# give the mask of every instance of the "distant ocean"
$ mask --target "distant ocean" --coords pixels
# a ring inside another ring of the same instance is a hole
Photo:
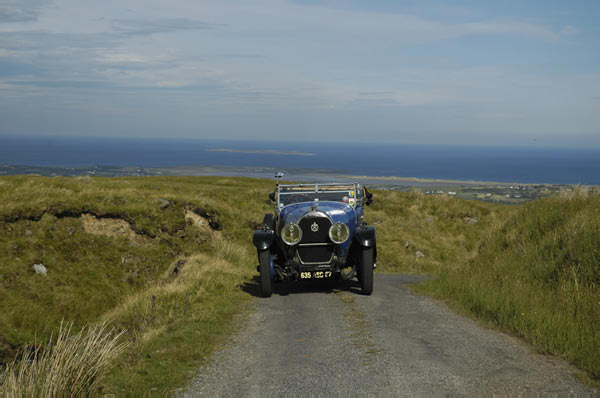
[[[240,141],[207,141],[179,139],[91,138],[71,137],[30,137],[0,136],[0,164],[36,166],[53,166],[70,167],[104,165],[113,166],[163,167],[192,165],[207,166],[241,166],[330,170],[350,175],[393,176],[461,180],[537,183],[600,185],[600,149],[585,149],[447,146],[435,145],[364,144],[339,142],[329,143],[260,142]],[[294,151],[313,155],[281,154],[277,151],[289,152]]]

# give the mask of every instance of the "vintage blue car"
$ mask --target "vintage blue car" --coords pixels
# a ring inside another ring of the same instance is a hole
[[[260,282],[260,290],[263,297],[271,297],[273,282],[292,279],[297,280],[309,280],[331,278],[340,278],[348,281],[356,276],[364,294],[370,295],[373,290],[373,272],[377,256],[375,228],[367,225],[364,219],[364,206],[372,203],[372,194],[364,187],[357,183],[345,184],[315,184],[276,185],[276,190],[270,194],[270,200],[274,203],[275,213],[266,214],[260,228],[254,231],[253,242],[258,251]]]

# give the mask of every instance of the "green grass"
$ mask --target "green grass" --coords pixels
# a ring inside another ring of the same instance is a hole
[[[463,267],[469,260],[477,255],[477,249],[484,233],[493,228],[513,209],[509,206],[476,201],[461,200],[450,196],[434,195],[426,195],[416,190],[408,193],[393,191],[377,191],[372,206],[366,210],[366,218],[377,230],[378,257],[377,262],[377,271],[415,273],[431,273],[441,268],[454,269]],[[417,257],[416,252],[421,252],[425,257]]]
[[[592,379],[600,380],[600,238],[600,196],[580,189],[572,194],[531,202],[516,209],[501,227],[488,231],[475,257],[461,268],[439,268],[435,273],[436,278],[425,284],[422,290],[444,299],[491,325],[523,338],[532,344],[538,351],[563,357],[587,372]]]
[[[135,396],[150,392],[163,394],[186,385],[199,365],[227,339],[245,313],[251,309],[256,261],[251,232],[271,208],[265,201],[274,181],[227,177],[55,178],[19,176],[0,178],[0,333],[12,347],[46,340],[58,330],[62,321],[73,322],[75,329],[107,321],[124,332],[123,337],[130,347],[100,380],[101,392]],[[522,337],[539,350],[564,357],[586,371],[592,379],[600,379],[599,292],[600,208],[598,195],[580,190],[573,194],[532,202],[524,206],[509,206],[416,192],[376,191],[373,205],[366,210],[366,219],[377,228],[378,248],[377,271],[427,273],[435,277],[419,288],[496,327]],[[46,264],[48,276],[36,275],[32,269],[32,263]],[[0,337],[0,362],[8,360],[12,352],[3,348]],[[161,199],[168,199],[169,207],[161,208]],[[209,219],[218,230],[208,228]]]
[[[123,395],[139,395],[151,391],[163,395],[185,385],[198,367],[207,356],[226,341],[236,324],[234,317],[248,307],[248,294],[239,288],[248,283],[254,271],[247,265],[255,263],[254,254],[238,245],[226,241],[221,238],[215,242],[214,255],[196,255],[189,259],[179,274],[175,277],[167,273],[161,282],[131,297],[123,304],[107,314],[104,319],[125,329],[134,348],[123,356],[111,373],[104,378],[102,391]]]
[[[11,346],[18,347],[36,341],[47,341],[63,321],[73,322],[75,329],[106,319],[126,330],[133,347],[120,360],[103,383],[106,391],[126,391],[134,395],[153,388],[165,391],[179,386],[189,379],[191,370],[224,340],[236,314],[244,311],[252,296],[240,289],[255,273],[256,261],[250,234],[270,207],[264,202],[273,182],[239,178],[51,178],[19,176],[0,178],[0,333]],[[96,223],[117,223],[116,227],[128,226],[122,233],[110,233],[110,226],[87,229],[81,213],[115,217],[115,220],[98,218]],[[214,231],[186,220],[185,211],[190,209],[211,217],[223,231]],[[47,276],[36,275],[31,267],[42,262],[48,270]],[[0,347],[0,362],[10,360],[11,352]],[[179,260],[186,261],[177,275],[172,272]],[[161,209],[159,198],[171,202],[167,208]]]
[[[9,364],[0,374],[0,395],[8,397],[54,397],[59,398],[88,396],[97,391],[99,376],[109,367],[113,365],[114,360],[127,349],[128,343],[120,341],[121,333],[116,333],[111,329],[107,329],[105,322],[90,328],[85,328],[78,333],[72,335],[70,326],[61,327],[55,338],[51,339],[44,349],[40,347],[31,346],[22,351],[21,356]]]

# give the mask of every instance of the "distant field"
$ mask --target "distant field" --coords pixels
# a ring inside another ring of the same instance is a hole
[[[264,202],[273,186],[273,180],[225,177],[122,177],[118,178],[9,176],[0,178],[0,362],[9,360],[20,345],[46,341],[63,320],[75,323],[75,329],[105,320],[125,331],[124,338],[132,344],[102,379],[103,392],[139,394],[153,388],[165,392],[184,385],[194,369],[225,341],[245,312],[252,310],[256,257],[251,241],[252,231],[272,207]],[[526,338],[539,350],[565,357],[587,371],[591,378],[599,379],[600,306],[598,265],[600,261],[599,196],[593,191],[580,189],[574,192],[548,193],[554,197],[519,206],[461,199],[451,194],[427,194],[418,191],[376,190],[374,204],[365,211],[368,221],[378,229],[378,272],[428,273],[436,277],[420,289],[437,296],[499,328]],[[47,275],[35,274],[33,264],[43,264]]]

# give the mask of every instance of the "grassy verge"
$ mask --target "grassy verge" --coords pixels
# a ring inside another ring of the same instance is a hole
[[[376,192],[376,199],[366,216],[377,228],[379,254],[377,267],[379,271],[428,273],[435,277],[415,289],[439,298],[488,325],[523,338],[540,352],[559,356],[573,363],[586,372],[592,385],[600,385],[600,197],[596,190],[578,189],[572,192],[530,202],[522,206],[509,206],[457,199],[449,196],[425,195],[418,192],[405,193],[389,191]]]
[[[529,203],[517,209],[500,228],[490,230],[485,236],[476,256],[459,268],[440,268],[435,271],[436,278],[426,283],[421,290],[449,301],[455,306],[492,325],[525,339],[541,352],[561,356],[586,371],[596,383],[600,380],[600,249],[600,196],[584,190],[579,190],[574,193]]]
[[[77,334],[71,335],[71,326],[61,327],[55,339],[51,339],[45,349],[41,350],[40,347],[31,346],[22,351],[21,356],[9,364],[0,374],[0,395],[9,397],[77,397],[90,395],[95,392],[98,385],[98,378],[127,347],[127,343],[120,342],[121,333],[116,333],[112,330],[108,330],[105,322],[94,327],[82,330]]]
[[[248,264],[254,264],[254,254],[245,248],[218,237],[210,254],[197,254],[188,259],[176,276],[169,272],[165,273],[160,282],[145,290],[128,298],[123,304],[106,314],[105,319],[127,330],[127,336],[134,346],[120,360],[109,375],[103,380],[104,392],[137,396],[151,392],[163,395],[185,385],[199,365],[211,352],[223,343],[235,326],[234,316],[246,307],[250,296],[241,289],[250,279],[254,270],[249,269]]]

